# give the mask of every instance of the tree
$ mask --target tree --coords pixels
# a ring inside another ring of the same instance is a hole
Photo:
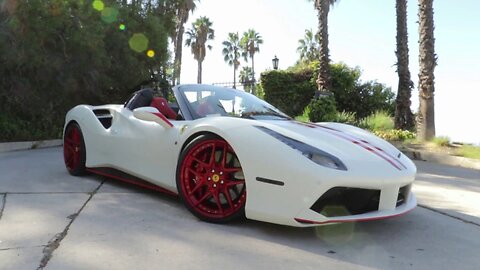
[[[123,102],[143,82],[149,83],[152,72],[168,62],[168,33],[173,31],[175,17],[164,1],[108,1],[103,13],[93,7],[89,1],[66,0],[60,1],[30,0],[28,1],[10,1],[0,4],[0,90],[0,141],[38,140],[61,137],[65,113],[77,104],[99,104]]]
[[[173,80],[173,85],[180,84],[181,66],[182,51],[183,47],[184,25],[188,20],[190,12],[194,11],[196,7],[195,0],[176,0],[176,22],[175,31],[172,37],[174,45],[174,52],[175,52],[173,72],[174,73]]]
[[[319,46],[319,59],[320,63],[318,77],[316,81],[318,90],[316,95],[317,97],[321,92],[330,90],[331,82],[329,66],[330,62],[328,44],[328,15],[331,5],[340,0],[314,0],[314,6],[318,13],[318,24]]]
[[[396,38],[397,46],[396,52],[397,60],[397,71],[399,79],[397,95],[396,100],[395,119],[394,121],[396,129],[411,130],[414,128],[414,122],[413,115],[410,108],[411,104],[411,93],[413,86],[411,79],[409,68],[408,30],[407,29],[407,0],[397,0],[396,3],[397,29],[397,34]]]
[[[240,64],[239,60],[240,56],[240,44],[238,32],[236,33],[228,33],[228,40],[227,40],[222,43],[224,46],[222,52],[224,56],[224,60],[229,66],[233,66],[234,70],[234,83],[233,88],[236,88],[236,72]]]
[[[434,22],[433,0],[419,0],[419,9],[418,13],[419,21],[419,84],[419,109],[417,121],[417,137],[421,140],[430,140],[435,136],[434,103],[434,71],[436,64],[437,57],[435,53]]]
[[[247,63],[248,61],[248,57],[250,57],[252,62],[252,68],[251,68],[253,84],[252,82],[252,94],[255,94],[255,76],[254,61],[254,57],[255,53],[259,52],[259,48],[262,43],[263,45],[263,40],[259,33],[257,33],[254,29],[250,29],[244,33],[240,43],[242,48],[242,55]]]
[[[254,84],[253,76],[253,72],[251,68],[247,66],[245,68],[244,66],[240,72],[239,79],[239,80],[242,85],[243,85],[244,89],[244,90],[249,92],[252,88],[253,82]]]
[[[195,21],[192,25],[192,29],[186,30],[187,38],[185,44],[191,47],[191,51],[198,63],[198,68],[197,83],[202,83],[202,62],[204,61],[206,54],[206,48],[210,49],[213,47],[210,45],[206,45],[207,41],[214,39],[214,31],[211,27],[212,23],[207,17],[203,16]]]
[[[310,29],[306,29],[304,38],[298,40],[299,46],[297,47],[297,51],[300,55],[300,61],[306,61],[310,62],[319,59],[319,46],[318,35],[314,34],[312,30]]]

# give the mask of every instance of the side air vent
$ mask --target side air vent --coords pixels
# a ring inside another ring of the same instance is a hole
[[[106,129],[110,128],[112,123],[112,119],[113,117],[109,110],[105,109],[100,109],[96,110],[93,110],[94,113],[99,121],[104,127]]]

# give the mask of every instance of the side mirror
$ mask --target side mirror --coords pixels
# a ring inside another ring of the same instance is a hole
[[[158,124],[167,129],[173,127],[173,124],[162,114],[156,108],[152,107],[141,107],[133,110],[133,114],[135,118],[145,121],[154,122]]]

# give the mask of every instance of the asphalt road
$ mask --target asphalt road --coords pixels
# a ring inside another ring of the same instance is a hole
[[[480,269],[480,171],[471,170],[421,162],[417,163],[418,176],[414,187],[420,206],[405,216],[386,220],[302,229],[250,221],[246,221],[225,225],[217,225],[201,222],[191,215],[175,197],[147,191],[96,176],[72,177],[65,171],[60,147],[16,152],[0,153],[0,269],[230,269]]]

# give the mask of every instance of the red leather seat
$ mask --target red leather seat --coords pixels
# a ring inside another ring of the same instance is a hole
[[[176,120],[177,116],[177,112],[176,114],[175,111],[170,108],[166,99],[161,97],[154,97],[150,105],[152,107],[154,107],[158,109],[160,113],[162,113],[165,117],[169,119]]]

